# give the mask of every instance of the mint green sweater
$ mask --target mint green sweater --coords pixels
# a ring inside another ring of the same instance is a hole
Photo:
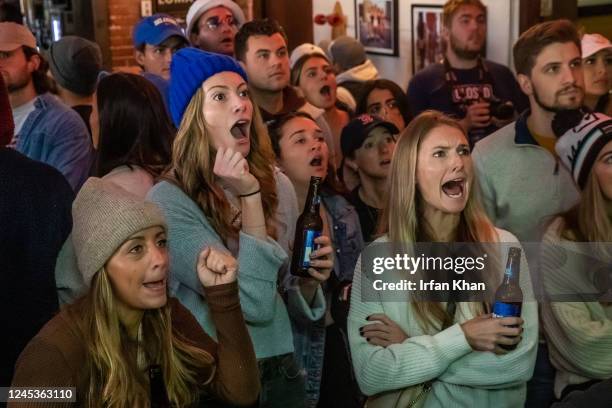
[[[406,302],[362,301],[362,286],[373,284],[361,270],[361,259],[356,263],[348,324],[349,338],[355,373],[361,389],[367,396],[415,385],[430,380],[434,381],[432,389],[427,396],[424,407],[454,407],[477,408],[483,407],[510,408],[522,407],[526,396],[526,381],[531,378],[535,363],[538,334],[537,304],[534,300],[527,263],[523,255],[521,262],[520,284],[526,300],[523,304],[522,317],[525,321],[523,338],[516,349],[504,355],[472,351],[459,324],[474,317],[467,303],[458,303],[455,324],[444,330],[432,335],[424,333],[417,320],[407,294]],[[386,348],[369,344],[359,333],[359,327],[370,323],[365,318],[374,313],[383,313],[398,324],[409,336],[403,343],[392,345]],[[519,245],[517,239],[507,231],[497,229],[501,242]],[[387,238],[383,237],[374,242],[387,242]],[[377,277],[384,279],[384,274]]]
[[[541,303],[542,323],[549,347],[551,361],[557,370],[555,380],[555,395],[559,398],[565,386],[583,383],[595,379],[601,380],[612,378],[612,305],[605,305],[596,301],[574,302],[545,302]],[[596,294],[603,288],[596,287],[593,266],[589,258],[596,258],[593,252],[589,253],[585,244],[564,240],[559,236],[564,224],[563,218],[559,217],[552,223],[544,237],[542,251],[542,281],[548,294]],[[587,252],[586,258],[579,254]]]
[[[294,352],[292,333],[287,308],[277,290],[279,272],[287,260],[287,253],[278,243],[270,238],[262,240],[241,232],[239,238],[237,259],[239,263],[238,281],[240,301],[256,355],[258,359]],[[168,226],[168,241],[170,256],[170,293],[179,299],[181,303],[191,311],[205,331],[214,337],[216,333],[204,294],[202,286],[197,277],[196,266],[197,257],[204,246],[213,246],[228,251],[220,238],[196,203],[189,198],[180,188],[170,183],[164,181],[154,185],[146,198],[160,206],[165,215]],[[317,320],[323,316],[325,309],[325,301],[321,290],[319,289],[312,305],[308,305],[299,291],[288,291],[290,312],[309,320]],[[285,196],[285,190],[290,183],[285,176],[277,174],[277,186],[279,197]],[[285,225],[296,220],[285,220]]]

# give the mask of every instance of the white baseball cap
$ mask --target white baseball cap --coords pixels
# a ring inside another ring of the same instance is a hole
[[[612,43],[605,37],[599,34],[585,34],[582,38],[581,42],[582,54],[582,58],[584,59],[602,50],[607,49],[612,50]]]
[[[193,27],[198,21],[201,15],[213,8],[221,6],[226,8],[231,11],[232,14],[238,25],[238,28],[247,21],[243,11],[238,4],[231,0],[196,0],[190,7],[187,13],[186,20],[187,29],[186,32],[187,37],[191,34]]]
[[[292,70],[295,65],[302,57],[307,56],[313,56],[315,55],[320,56],[329,61],[329,59],[325,52],[319,47],[313,44],[309,43],[303,43],[297,47],[291,52],[290,59],[290,66]]]

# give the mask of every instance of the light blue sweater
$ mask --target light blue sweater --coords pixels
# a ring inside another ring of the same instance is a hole
[[[273,239],[261,240],[241,232],[239,238],[237,259],[239,263],[239,273],[238,277],[240,301],[247,325],[258,359],[291,353],[294,349],[290,322],[286,306],[277,291],[277,283],[280,270],[287,259],[286,251]],[[201,210],[179,187],[164,181],[154,186],[146,198],[159,205],[165,215],[168,226],[168,240],[170,256],[170,293],[179,299],[184,306],[188,308],[202,326],[206,332],[214,336],[216,332],[208,308],[202,287],[197,277],[196,266],[197,257],[203,247],[211,246],[228,251],[223,242]],[[325,302],[320,288],[311,307],[306,302],[299,291],[289,292],[291,313],[301,314],[310,320],[320,319],[325,311]],[[279,197],[284,195],[279,190]]]

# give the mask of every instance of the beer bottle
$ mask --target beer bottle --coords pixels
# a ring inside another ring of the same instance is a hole
[[[320,208],[320,203],[319,188],[322,181],[321,177],[311,177],[308,193],[303,212],[297,220],[291,267],[291,273],[296,276],[305,277],[310,277],[308,270],[310,267],[310,254],[318,247],[314,240],[321,235],[323,227],[323,222],[319,212]]]
[[[162,371],[160,365],[153,365],[149,367],[150,402],[150,408],[170,408],[170,404],[165,385]]]
[[[496,292],[495,296],[495,300],[492,313],[494,318],[513,317],[520,317],[522,308],[523,294],[519,284],[521,253],[521,249],[517,247],[510,247],[508,253],[508,259],[503,280]],[[512,350],[516,348],[516,344],[511,346],[501,345],[500,347],[508,350]]]

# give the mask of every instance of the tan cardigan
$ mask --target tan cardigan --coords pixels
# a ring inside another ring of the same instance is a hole
[[[204,288],[211,315],[217,329],[218,345],[209,335],[204,332],[192,314],[174,298],[169,299],[172,309],[172,317],[173,331],[212,355],[216,362],[216,371],[213,380],[203,391],[223,401],[237,405],[248,405],[254,403],[257,399],[260,387],[258,369],[252,344],[247,331],[239,302],[237,282]],[[66,387],[77,387],[77,397],[82,395],[85,386],[81,372],[86,354],[86,348],[82,340],[83,336],[69,319],[67,311],[63,310],[44,326],[23,351],[17,362],[12,387],[39,387],[43,386]],[[70,403],[14,403],[15,407],[63,407],[74,406]],[[200,373],[203,379],[209,377],[207,373]]]

